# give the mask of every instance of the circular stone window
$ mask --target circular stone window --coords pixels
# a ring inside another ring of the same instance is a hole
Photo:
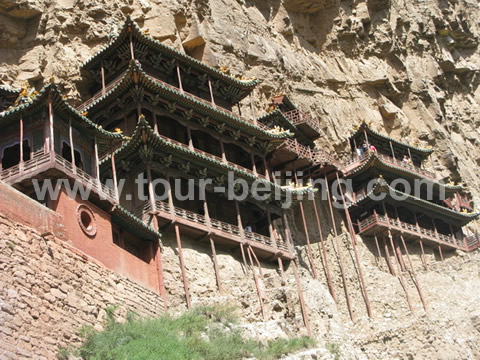
[[[97,232],[97,228],[94,215],[90,208],[85,205],[79,205],[77,209],[77,219],[78,221],[80,226],[86,235],[90,236],[94,236]]]

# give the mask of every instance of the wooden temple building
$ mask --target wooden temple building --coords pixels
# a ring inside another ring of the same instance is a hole
[[[464,232],[463,227],[472,220],[478,217],[480,213],[473,211],[473,206],[463,185],[446,184],[438,181],[434,173],[425,169],[424,164],[433,149],[424,149],[392,139],[371,129],[366,123],[362,124],[352,135],[350,141],[354,158],[342,168],[344,177],[352,180],[352,194],[346,194],[349,201],[349,211],[355,232],[363,236],[374,238],[377,242],[393,236],[393,242],[418,242],[423,247],[424,243],[437,248],[442,255],[442,250],[455,249],[470,251],[480,246],[479,234]],[[367,183],[373,179],[378,180],[368,188]]]
[[[299,282],[296,266],[295,237],[289,225],[287,211],[281,205],[281,199],[291,197],[298,204],[312,272],[316,276],[308,228],[317,226],[322,248],[323,261],[328,267],[327,254],[316,200],[312,203],[316,224],[307,224],[303,196],[315,191],[305,182],[322,177],[328,183],[341,177],[353,180],[354,190],[341,195],[351,204],[346,211],[353,242],[356,234],[382,240],[388,237],[428,244],[443,249],[471,250],[479,246],[478,236],[462,232],[462,226],[477,217],[462,186],[439,184],[431,173],[422,168],[422,163],[431,151],[404,144],[384,136],[363,125],[351,137],[353,151],[363,144],[376,146],[376,151],[367,151],[345,165],[313,143],[322,135],[319,121],[296,107],[286,95],[273,96],[265,115],[250,118],[242,117],[240,102],[250,95],[259,81],[232,77],[158,41],[143,32],[133,20],[127,18],[120,32],[101,50],[82,65],[82,71],[90,87],[87,101],[74,108],[65,100],[56,84],[50,83],[37,93],[26,86],[20,90],[0,86],[0,179],[62,215],[65,220],[65,231],[75,247],[112,269],[135,280],[165,297],[162,266],[161,235],[171,234],[176,240],[187,304],[190,308],[189,288],[182,251],[182,237],[205,243],[210,247],[218,288],[222,291],[220,271],[216,259],[216,247],[238,252],[245,265],[260,266],[259,260],[277,263],[282,276],[285,263],[292,264]],[[398,177],[412,183],[415,179],[429,179],[434,185],[433,199],[426,199],[424,193],[409,197],[400,204],[388,196],[381,202],[370,199],[364,187],[368,180],[381,175],[382,179],[370,191],[376,193],[392,190],[402,194],[402,188],[391,185]],[[280,194],[280,199],[270,196],[258,201],[249,191],[244,201],[233,200],[215,189],[227,187],[228,173],[251,184],[257,181],[270,187]],[[63,185],[52,184],[51,190],[58,190],[55,197],[38,197],[39,189],[46,189],[51,181],[62,179]],[[339,246],[335,215],[330,194],[327,188],[330,219]],[[193,182],[194,199],[181,199]],[[204,195],[200,194],[200,181],[211,178]],[[438,191],[441,187],[449,197],[444,202],[438,198]],[[302,170],[304,183],[300,185],[296,175],[287,175]],[[328,286],[333,296],[332,278],[327,267]],[[401,162],[406,153],[412,161],[408,165]],[[136,180],[145,179],[139,193]],[[75,186],[89,190],[71,193]],[[261,304],[261,287],[255,281]],[[302,300],[305,324],[309,326]]]

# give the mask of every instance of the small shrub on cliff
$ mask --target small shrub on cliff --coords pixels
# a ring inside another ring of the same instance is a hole
[[[299,338],[288,340],[277,340],[264,345],[257,341],[244,338],[240,330],[234,326],[236,320],[232,310],[224,307],[200,307],[187,312],[180,316],[174,317],[166,315],[156,319],[143,319],[130,317],[126,323],[108,322],[104,331],[100,332],[88,332],[84,344],[75,354],[86,360],[143,360],[152,359],[184,360],[199,359],[218,360],[227,359],[231,360],[252,357],[263,360],[275,359],[284,354],[314,345],[312,340],[308,338]]]

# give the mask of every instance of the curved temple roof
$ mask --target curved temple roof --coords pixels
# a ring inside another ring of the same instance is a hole
[[[160,42],[149,35],[145,34],[133,20],[128,16],[125,21],[119,35],[115,39],[105,46],[98,52],[83,63],[82,68],[88,69],[99,63],[103,59],[109,56],[126,40],[128,41],[130,30],[132,35],[135,39],[151,48],[168,55],[182,63],[187,65],[211,76],[212,79],[233,85],[239,88],[251,90],[260,82],[256,80],[239,80],[201,62],[196,59]]]
[[[253,174],[226,163],[219,161],[212,155],[211,157],[194,150],[188,149],[187,147],[181,146],[158,135],[154,131],[142,115],[139,120],[136,128],[131,138],[119,148],[115,152],[115,157],[119,158],[138,151],[138,150],[143,143],[142,130],[146,131],[146,136],[145,141],[148,141],[153,147],[164,148],[170,153],[175,153],[179,155],[207,165],[212,166],[222,171],[233,171],[243,177],[252,181],[258,180],[270,185],[272,189],[276,189],[282,193],[290,192],[293,195],[305,194],[317,190],[309,187],[294,189],[284,188],[276,184],[265,179],[261,179]],[[111,158],[111,154],[101,161],[101,165],[106,164]]]
[[[443,183],[435,179],[428,178],[421,175],[414,170],[407,167],[394,165],[383,160],[378,154],[374,152],[370,152],[368,156],[361,165],[356,168],[346,175],[347,178],[351,177],[369,169],[369,168],[377,166],[381,168],[398,172],[405,173],[413,178],[424,179],[438,185],[444,187],[448,191],[461,191],[465,190],[464,185],[452,185]]]
[[[420,148],[400,141],[378,132],[372,129],[364,122],[356,130],[351,130],[352,134],[349,138],[351,143],[353,138],[361,136],[364,130],[366,131],[368,136],[376,137],[386,141],[390,141],[394,144],[403,148],[408,148],[412,151],[415,152],[423,159],[425,158],[434,151],[433,148]]]
[[[163,95],[165,99],[175,101],[187,107],[195,110],[205,115],[226,123],[238,129],[241,129],[264,140],[284,139],[290,136],[288,133],[274,133],[239,118],[221,108],[200,101],[172,87],[166,85],[161,82],[156,81],[142,70],[141,65],[136,61],[132,60],[127,70],[119,81],[112,89],[84,109],[92,113],[108,99],[115,99],[115,96],[134,87],[136,81],[143,86]]]
[[[406,202],[411,203],[428,211],[437,213],[440,216],[446,216],[455,219],[460,222],[462,226],[474,219],[480,216],[480,212],[464,213],[466,212],[459,212],[445,207],[394,189],[383,179],[379,179],[368,193],[361,196],[355,201],[349,204],[346,208],[350,208],[356,205],[366,202],[370,200],[375,201],[370,195],[377,195],[381,193],[384,193],[390,196],[393,193],[400,198],[404,198]],[[396,200],[400,205],[402,201]]]

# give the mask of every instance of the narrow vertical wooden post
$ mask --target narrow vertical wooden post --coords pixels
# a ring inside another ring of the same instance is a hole
[[[250,100],[250,104],[252,116],[254,124],[257,125],[257,121],[256,117],[255,112],[253,101],[253,90],[249,95]]]
[[[269,168],[265,157],[263,157],[263,162],[265,170],[265,175],[268,181],[271,181],[270,173],[269,172]]]
[[[169,175],[168,176],[168,171],[166,174],[166,179],[168,183],[167,193],[168,199],[168,203],[169,207],[170,215],[174,217],[175,215],[175,208],[173,199],[172,188]]]
[[[270,239],[274,248],[277,248],[277,236],[276,231],[272,223],[270,212],[267,206],[266,213],[266,214],[268,226],[270,237]]]
[[[319,246],[322,249],[318,252],[323,256],[324,269],[330,294],[336,303],[337,301],[336,294],[334,290],[333,283],[331,278],[331,274],[329,269],[327,252],[326,251],[325,241],[323,237],[323,231],[318,211],[316,202],[316,198],[314,197],[313,201],[314,213],[316,218],[318,233],[319,231],[320,242]]]
[[[395,161],[395,155],[392,142],[393,141],[389,140],[390,148],[392,153],[392,157]]]
[[[304,322],[307,332],[308,335],[311,336],[311,331],[309,319],[308,314],[306,308],[303,292],[303,291],[300,279],[297,268],[296,260],[294,258],[292,261],[292,266],[293,268],[298,290],[301,307]]]
[[[157,134],[159,134],[158,124],[157,115],[156,113],[153,114],[154,122],[154,132]]]
[[[288,221],[287,217],[285,212],[283,210],[282,215],[282,222],[285,230],[286,240],[288,243],[290,251],[293,252],[294,250],[294,246],[292,234]]]
[[[214,107],[216,106],[214,99],[213,91],[210,77],[208,77],[208,85],[210,94],[211,102]]]
[[[19,145],[19,168],[22,173],[23,171],[23,164],[24,160],[23,145],[24,132],[23,119],[22,115],[20,115],[19,120]]]
[[[352,312],[350,296],[349,294],[343,263],[343,258],[340,252],[341,246],[338,238],[338,234],[335,221],[330,193],[327,176],[325,174],[325,179],[326,189],[328,200],[330,213],[332,224],[334,230],[336,249],[337,247],[338,261],[340,270],[342,278],[343,285],[346,298],[346,302],[351,320],[354,321],[353,312]]]
[[[387,264],[389,268],[392,275],[395,276],[396,276],[396,273],[392,263],[391,264],[390,254],[387,243],[384,237],[383,239],[382,237],[383,241],[384,247]]]
[[[417,278],[415,269],[414,268],[413,263],[409,255],[408,249],[405,242],[403,235],[400,235],[401,241],[403,245],[404,250],[407,256],[407,259],[409,263],[411,271],[412,276],[421,300],[424,309],[427,313],[427,305],[419,282]]]
[[[265,319],[265,312],[263,300],[263,295],[258,279],[257,275],[255,271],[254,264],[252,260],[252,256],[250,250],[248,246],[247,251],[250,262],[251,267],[253,274],[256,287],[260,305],[261,312],[262,314],[262,318]]]
[[[105,81],[105,74],[104,70],[103,61],[101,61],[101,74],[102,90],[102,95],[105,95],[106,90]]]
[[[256,263],[259,270],[260,275],[262,279],[262,282],[264,277],[262,269],[261,264],[258,259],[253,249],[249,243],[248,248],[249,248],[255,262]]]
[[[180,234],[179,227],[177,223],[175,223],[174,228],[175,226],[175,230],[177,245],[180,263],[182,275],[184,287],[187,306],[188,309],[191,309],[191,303],[189,289],[186,273],[184,261]]]
[[[147,162],[146,166],[146,170],[148,183],[148,188],[150,205],[152,213],[155,214],[156,212],[156,207],[155,192],[153,186],[151,170],[151,166],[150,162]]]
[[[368,149],[367,151],[369,151],[369,147],[370,147],[368,136],[366,130],[364,129],[363,131],[366,144]]]
[[[411,159],[411,164],[414,165],[412,156],[410,150],[410,149],[408,146],[407,149],[409,156],[410,161]]]
[[[97,182],[100,187],[100,176],[99,159],[98,148],[98,144],[96,136],[94,136],[94,144],[95,162],[95,172]]]
[[[236,210],[237,225],[239,229],[240,234],[242,239],[245,239],[245,232],[242,221],[241,214],[238,202],[237,200],[234,200],[235,212]]]
[[[364,299],[368,315],[371,319],[372,313],[370,303],[361,265],[356,246],[356,237],[353,226],[348,207],[347,206],[344,194],[344,192],[340,183],[338,172],[337,171],[336,176],[338,184],[342,198],[345,214],[346,214],[347,222],[352,243],[352,246],[354,251],[355,261],[357,265],[358,274],[360,278],[361,286]]]
[[[419,241],[421,249],[422,255],[423,264],[425,269],[426,270],[428,271],[429,269],[428,264],[426,260],[423,244],[423,241],[420,239]]]
[[[413,307],[410,298],[406,284],[403,278],[403,276],[400,267],[400,262],[396,255],[394,256],[396,263],[398,272],[398,278],[401,285],[404,290],[405,293],[408,306],[411,312],[414,313]],[[391,249],[394,254],[395,254],[395,249],[393,241],[393,237],[391,233],[390,229],[388,230],[388,234],[390,241]]]
[[[182,93],[184,91],[183,88],[181,77],[180,67],[177,59],[176,64],[176,70],[178,79],[179,87]]]
[[[278,265],[282,280],[284,282],[286,281],[284,269],[283,264],[282,258],[280,257],[277,258]]]
[[[111,158],[112,174],[114,185],[115,200],[116,200],[118,204],[119,201],[119,193],[117,179],[115,161],[115,152],[112,147]]]
[[[71,118],[69,118],[69,141],[71,157],[71,160],[73,172],[75,175],[76,171],[75,154],[74,150],[73,135],[71,120]]]
[[[187,136],[189,149],[193,151],[194,149],[193,141],[190,127],[187,127]]]
[[[220,270],[218,264],[216,253],[215,244],[213,239],[212,236],[209,236],[210,246],[211,244],[212,257],[216,278],[217,286],[220,294],[222,295],[224,294],[220,276]]]
[[[401,249],[397,241],[393,240],[393,242],[395,246],[396,253],[399,260],[400,267],[401,271],[405,272],[406,270],[406,266],[404,261],[403,258],[402,254]]]
[[[164,312],[168,311],[167,310],[167,301],[165,288],[164,283],[163,265],[161,257],[161,250],[160,241],[158,241],[157,249],[155,259],[158,276],[159,286],[159,291],[164,304]]]
[[[254,154],[252,153],[250,153],[251,160],[252,166],[252,170],[255,176],[257,175],[257,170],[254,158]]]
[[[304,211],[303,204],[300,200],[299,204],[302,220],[306,239],[307,245],[307,252],[309,260],[311,266],[314,279],[318,279],[318,276],[311,249],[310,240],[308,232],[308,228]]]
[[[132,30],[131,26],[133,25],[129,25],[128,31],[129,33],[129,41],[131,57],[132,60],[135,59],[134,54],[134,49],[132,35]]]
[[[376,246],[378,256],[377,261],[377,266],[379,266],[383,271],[383,266],[381,265],[380,260],[382,256],[380,248],[378,241],[377,235],[375,232],[374,235]]]
[[[439,244],[438,248],[439,253],[442,263],[444,260],[442,249],[440,245]]]
[[[224,146],[224,143],[222,139],[219,139],[220,144],[221,154],[222,161],[223,163],[227,163],[227,159]]]
[[[55,151],[54,144],[54,127],[53,123],[54,121],[53,117],[52,98],[51,94],[50,94],[48,99],[49,119],[49,136],[50,140],[49,149],[53,160]]]

